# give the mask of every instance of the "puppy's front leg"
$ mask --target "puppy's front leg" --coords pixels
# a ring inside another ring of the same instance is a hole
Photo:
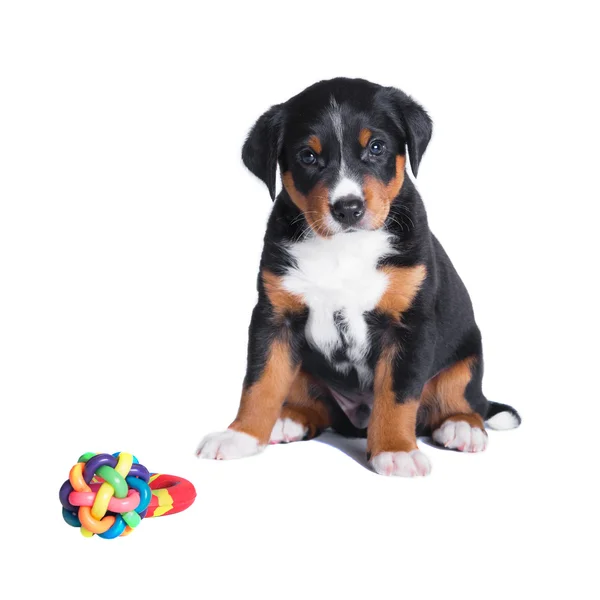
[[[248,359],[241,400],[237,416],[227,430],[207,435],[197,448],[197,455],[202,458],[219,459],[242,458],[260,452],[268,444],[272,430],[293,382],[300,368],[300,363],[297,353],[296,314],[303,311],[303,307],[297,299],[281,289],[279,279],[268,272],[263,272],[259,285],[259,301],[254,310],[249,330]]]
[[[426,347],[422,347],[407,360],[406,353],[400,351],[398,345],[392,344],[382,349],[375,371],[373,410],[368,427],[367,442],[368,453],[371,465],[376,472],[383,475],[414,476],[429,474],[431,468],[428,457],[417,448],[416,431],[417,413],[419,406],[420,393],[425,382],[425,369],[431,356]]]

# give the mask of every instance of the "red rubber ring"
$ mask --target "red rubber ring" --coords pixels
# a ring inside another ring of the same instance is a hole
[[[181,477],[171,475],[159,474],[152,474],[150,478],[149,485],[152,492],[152,498],[148,507],[146,516],[151,517],[175,514],[188,508],[194,501],[196,497],[196,491],[194,485],[189,481]]]

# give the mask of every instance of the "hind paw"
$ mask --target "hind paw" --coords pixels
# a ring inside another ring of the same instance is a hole
[[[308,428],[289,418],[279,418],[274,427],[271,434],[269,444],[273,444],[286,443],[303,440],[308,432]]]
[[[488,441],[487,433],[479,427],[475,427],[464,421],[458,421],[448,420],[443,423],[441,427],[433,432],[432,437],[436,443],[447,448],[465,452],[479,452],[486,449]]]

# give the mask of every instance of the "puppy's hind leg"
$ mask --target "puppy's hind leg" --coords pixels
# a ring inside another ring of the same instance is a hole
[[[331,425],[331,417],[326,405],[320,397],[322,392],[310,375],[300,370],[295,379],[275,425],[271,433],[269,443],[274,444],[305,440],[314,438]]]
[[[465,452],[479,452],[487,449],[488,437],[484,427],[483,415],[487,407],[487,402],[481,390],[482,369],[479,357],[473,356],[462,360],[458,361],[431,379],[425,387],[421,399],[422,413],[419,420],[425,423],[427,430],[432,431],[432,438],[439,445],[447,448]]]

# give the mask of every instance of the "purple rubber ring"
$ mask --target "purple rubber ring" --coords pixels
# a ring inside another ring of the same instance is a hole
[[[74,490],[70,482],[70,480],[66,480],[61,487],[59,491],[59,498],[62,505],[67,511],[73,512],[77,512],[78,508],[69,502],[69,497],[70,493]]]
[[[109,454],[98,454],[88,460],[84,467],[83,473],[85,482],[89,484],[92,480],[97,470],[103,466],[109,466],[113,468],[117,465],[117,459]]]
[[[146,467],[138,463],[134,463],[131,468],[127,477],[131,476],[136,477],[143,480],[143,481],[148,482],[150,476],[149,472]]]

